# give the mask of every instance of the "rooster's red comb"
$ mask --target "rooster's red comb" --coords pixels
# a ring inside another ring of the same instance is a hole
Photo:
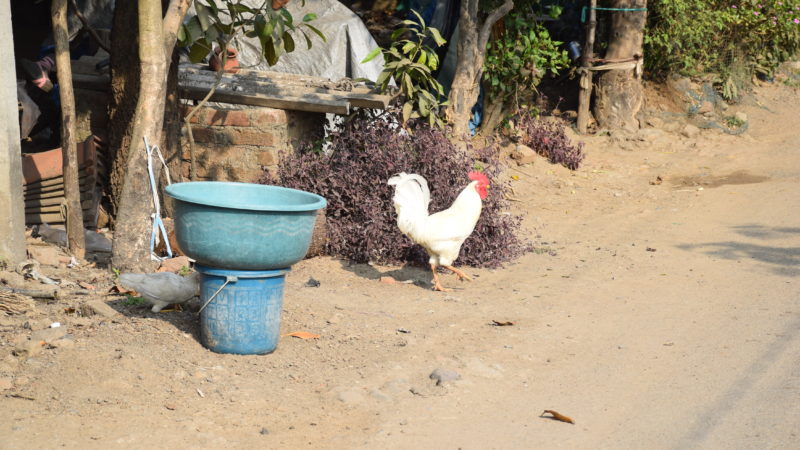
[[[486,185],[490,184],[489,181],[488,177],[482,172],[474,171],[470,171],[468,174],[469,179],[478,181]]]

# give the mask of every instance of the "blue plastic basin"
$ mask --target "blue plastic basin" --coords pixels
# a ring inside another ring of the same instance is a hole
[[[202,344],[207,348],[218,353],[249,354],[264,354],[273,352],[278,344],[285,275],[289,269],[265,271],[244,271],[217,269],[196,265],[196,269],[200,274],[200,292],[201,304],[209,304],[200,312],[200,335]]]
[[[166,188],[166,194],[174,199],[175,234],[181,251],[202,265],[231,270],[266,270],[287,268],[302,259],[308,251],[318,210],[325,207],[326,201],[323,197],[304,191],[274,186],[229,182],[189,182],[172,184]]]

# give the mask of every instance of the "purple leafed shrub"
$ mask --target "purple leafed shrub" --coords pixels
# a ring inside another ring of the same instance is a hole
[[[518,126],[522,135],[522,142],[539,154],[547,158],[551,163],[563,165],[572,170],[576,170],[580,165],[584,157],[583,148],[583,143],[573,146],[564,131],[564,123],[551,121],[542,121],[529,112],[523,112],[517,118]]]
[[[376,117],[366,111],[361,111],[330,136],[330,147],[326,153],[305,151],[284,156],[279,164],[276,178],[266,172],[261,182],[280,185],[316,193],[327,199],[328,253],[360,263],[371,261],[382,263],[427,263],[428,257],[425,251],[400,232],[396,223],[396,215],[392,201],[393,187],[387,184],[388,179],[400,172],[417,173],[428,181],[431,192],[431,213],[448,208],[460,192],[470,181],[466,175],[479,162],[493,184],[475,231],[464,243],[457,263],[481,267],[497,267],[532,249],[531,245],[520,236],[521,217],[507,213],[508,203],[504,195],[508,188],[506,183],[498,181],[497,176],[501,171],[497,152],[487,149],[478,150],[474,158],[451,143],[442,131],[423,125],[416,126],[411,136],[396,124],[389,114]]]

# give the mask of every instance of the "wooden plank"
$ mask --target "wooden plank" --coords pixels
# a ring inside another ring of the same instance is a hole
[[[222,82],[252,89],[235,90],[226,88],[218,89],[216,95],[209,101],[315,112],[327,112],[339,114],[349,114],[349,106],[380,109],[386,109],[393,97],[377,93],[374,89],[364,86],[354,86],[351,91],[333,88],[337,83],[323,78],[271,72],[250,71],[242,69],[237,75],[225,74]],[[214,72],[190,66],[181,66],[179,77],[179,91],[181,98],[196,100],[203,99],[217,78]],[[76,88],[103,91],[108,91],[109,77],[104,75],[74,74],[73,81]]]
[[[345,115],[349,113],[349,102],[331,95],[321,94],[316,94],[299,97],[291,96],[285,96],[277,97],[272,95],[257,93],[248,93],[218,88],[210,98],[211,102],[217,102],[269,107],[273,108],[314,112],[341,114]],[[182,98],[196,100],[202,100],[209,91],[208,87],[192,86],[179,83],[179,93]]]
[[[262,72],[241,70],[235,74],[224,74],[222,78],[223,83],[241,86],[246,90],[251,89],[261,93],[273,92],[278,93],[284,92],[296,95],[300,93],[305,94],[311,92],[336,95],[349,100],[351,105],[366,108],[386,109],[392,100],[392,96],[378,93],[375,89],[365,86],[354,86],[349,90],[332,87],[336,82],[321,78],[271,72]],[[196,84],[205,82],[213,85],[216,81],[217,76],[214,72],[190,67],[179,74],[180,81]]]
[[[250,69],[240,69],[234,74],[224,74],[223,77],[232,77],[246,79],[256,80],[273,84],[279,86],[283,86],[287,84],[304,87],[322,87],[329,91],[362,93],[363,94],[379,94],[375,89],[367,86],[351,83],[352,89],[336,88],[341,82],[331,80],[327,78],[305,75],[268,71],[258,71]],[[208,75],[214,78],[216,77],[216,73],[210,70],[203,69],[200,65],[181,65],[180,72],[201,75]]]
[[[316,86],[307,86],[300,84],[282,84],[273,80],[258,78],[243,78],[225,74],[222,79],[222,87],[237,92],[255,92],[280,98],[288,96],[304,98],[318,94],[329,95],[349,102],[352,106],[365,108],[386,109],[393,98],[392,96],[378,94],[368,88],[350,91],[337,90]],[[179,86],[201,86],[208,89],[216,83],[216,75],[209,71],[198,71],[189,73],[183,73],[179,75]]]

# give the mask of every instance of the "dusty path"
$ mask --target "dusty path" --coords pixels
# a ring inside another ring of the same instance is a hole
[[[425,270],[348,265],[325,257],[299,263],[288,280],[282,331],[308,330],[323,335],[317,340],[284,339],[273,356],[215,355],[199,346],[192,312],[153,315],[141,308],[117,306],[124,314],[113,321],[65,316],[58,307],[40,311],[33,319],[62,320],[75,336],[75,348],[52,349],[27,360],[5,355],[0,359],[0,382],[10,386],[0,398],[0,448],[341,448],[498,449],[521,448],[795,448],[800,440],[800,144],[797,130],[799,92],[772,86],[758,96],[771,109],[745,108],[751,120],[749,133],[738,138],[707,130],[694,140],[670,134],[625,152],[609,138],[590,138],[587,164],[575,174],[541,162],[525,168],[514,188],[539,246],[550,251],[526,256],[517,263],[497,271],[471,270],[479,278],[448,296],[413,285],[385,285],[375,281],[382,274],[428,281]],[[462,378],[437,387],[427,376],[436,368],[455,370]],[[575,418],[575,426],[538,417],[547,408]],[[22,331],[5,321],[3,344]],[[322,282],[319,288],[303,287],[310,276]],[[514,322],[514,326],[491,326],[492,320]],[[661,185],[648,184],[659,176],[665,180]]]
[[[611,151],[603,164],[595,153],[585,172],[606,170],[605,178],[630,178],[609,184],[618,202],[578,200],[567,194],[548,203],[546,208],[573,217],[565,227],[551,212],[538,232],[558,242],[558,261],[533,255],[520,262],[526,268],[492,274],[493,289],[467,288],[479,301],[477,316],[515,320],[519,326],[489,331],[486,340],[475,339],[455,354],[466,353],[465,372],[470,373],[470,358],[480,358],[469,382],[434,400],[416,401],[387,420],[388,424],[408,421],[410,425],[390,427],[392,434],[365,441],[365,448],[785,448],[795,448],[800,442],[800,142],[790,124],[798,114],[785,102],[776,102],[777,112],[751,111],[753,139],[702,138],[693,152],[675,146],[665,154],[633,153],[628,158]],[[709,182],[702,190],[681,186],[640,186],[659,175],[674,182],[682,178]],[[576,419],[575,426],[536,417],[545,409],[555,409]],[[530,189],[530,202],[542,205],[535,186]],[[577,182],[566,190],[589,187]],[[747,183],[712,186],[721,182]]]

